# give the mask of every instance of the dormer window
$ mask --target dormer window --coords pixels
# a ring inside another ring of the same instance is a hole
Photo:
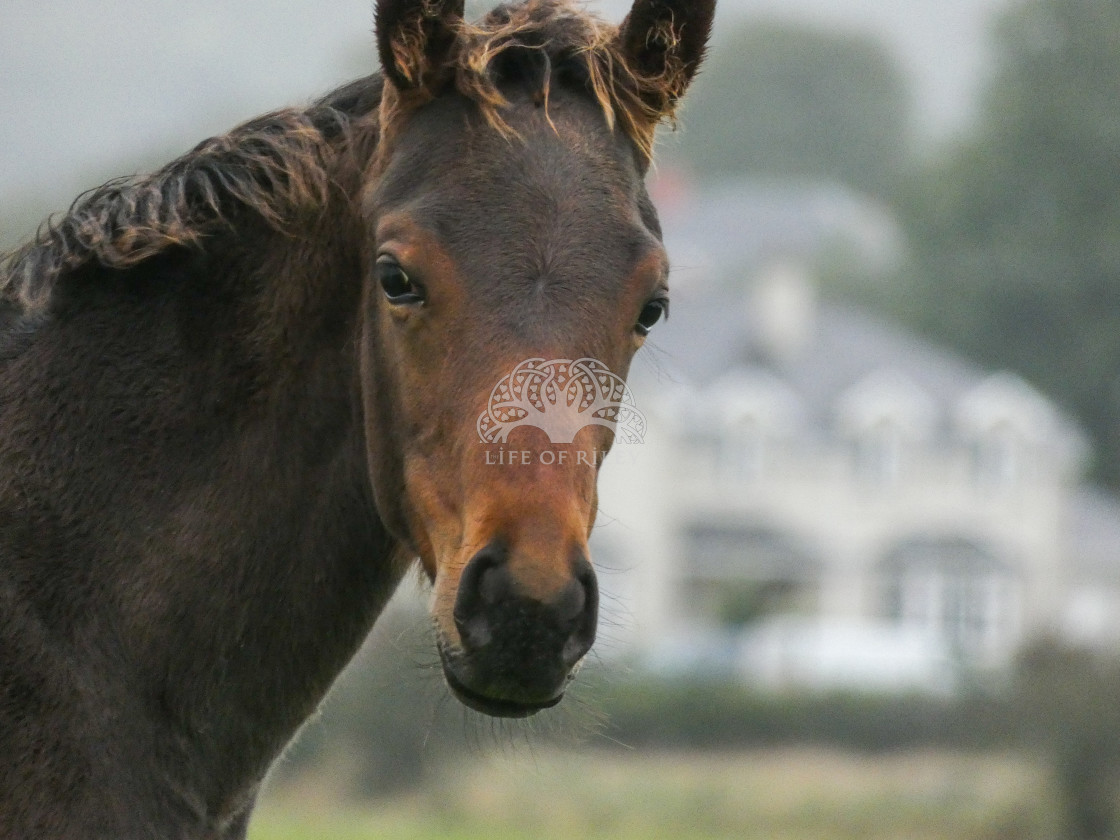
[[[736,481],[751,482],[759,480],[763,474],[766,443],[761,425],[756,417],[748,415],[737,418],[723,429],[721,453],[717,467],[726,478]]]
[[[728,481],[751,483],[762,479],[771,462],[774,447],[801,427],[803,410],[799,400],[789,386],[768,371],[752,367],[744,367],[732,371],[712,384],[702,396],[702,404],[707,407],[714,422],[711,431],[717,438],[715,474]]]
[[[851,441],[855,455],[855,470],[860,479],[875,486],[888,487],[895,485],[903,476],[905,453],[909,445],[928,438],[934,425],[936,414],[932,399],[901,372],[889,368],[877,371],[862,379],[840,395],[836,405],[837,421],[841,434]]]
[[[1037,467],[1039,452],[1048,447],[1059,448],[1061,431],[1053,407],[1026,382],[1013,374],[997,373],[987,378],[963,396],[956,407],[955,416],[960,435],[968,444],[972,453],[973,476],[977,485],[987,490],[1008,491],[1020,485],[1027,474]]]
[[[982,487],[998,490],[1008,490],[1016,486],[1020,479],[1023,468],[1023,449],[1021,437],[1009,423],[1000,423],[975,439],[973,445],[973,463],[976,483]]]
[[[900,426],[885,417],[876,426],[863,432],[856,441],[856,452],[857,470],[860,478],[870,484],[881,486],[891,486],[899,480],[901,472],[903,435]]]

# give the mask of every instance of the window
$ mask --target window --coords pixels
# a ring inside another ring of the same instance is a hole
[[[765,445],[763,432],[756,418],[752,416],[744,416],[736,420],[725,429],[721,439],[721,449],[717,464],[720,473],[729,480],[748,483],[759,480],[762,476],[764,467]]]
[[[901,546],[889,555],[880,568],[882,587],[882,614],[888,620],[937,635],[963,661],[980,661],[1006,647],[1014,631],[1016,579],[1012,570],[988,552],[966,539],[917,539]]]
[[[815,602],[820,576],[820,564],[799,548],[790,536],[769,528],[717,523],[698,523],[687,529],[680,578],[683,612],[705,624],[724,627],[743,626],[767,615],[810,610]]]
[[[900,476],[902,465],[902,434],[900,428],[889,420],[882,420],[874,427],[863,433],[856,442],[856,455],[857,471],[860,479],[870,485],[884,487],[890,487],[897,483]]]

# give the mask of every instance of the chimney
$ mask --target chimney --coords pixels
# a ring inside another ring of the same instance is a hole
[[[795,261],[772,262],[758,274],[748,294],[748,316],[751,334],[758,349],[774,363],[779,365],[796,361],[811,345],[816,328],[817,294],[815,282],[803,264]]]

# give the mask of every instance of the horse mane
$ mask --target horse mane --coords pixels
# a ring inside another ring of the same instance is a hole
[[[109,269],[127,269],[171,248],[197,246],[221,227],[230,225],[239,207],[255,213],[273,228],[285,229],[295,220],[322,209],[330,189],[333,165],[355,134],[354,128],[363,116],[375,111],[381,88],[380,78],[372,77],[343,87],[306,109],[283,109],[253,119],[220,136],[210,138],[152,174],[117,178],[79,196],[67,212],[44,222],[30,242],[0,257],[0,299],[30,312],[46,302],[57,279],[94,261]]]
[[[46,304],[58,279],[90,263],[121,271],[175,247],[198,247],[219,228],[232,226],[235,213],[247,209],[278,230],[292,230],[292,221],[320,211],[337,176],[338,162],[346,154],[357,172],[365,165],[378,141],[404,113],[400,98],[385,95],[394,89],[378,73],[338,89],[305,109],[284,109],[253,119],[225,134],[205,140],[189,152],[151,174],[116,179],[79,196],[65,214],[47,219],[30,242],[0,257],[0,303],[30,312]],[[663,117],[671,120],[685,67],[671,63],[661,75],[650,78],[628,63],[618,39],[618,28],[592,15],[571,0],[529,0],[497,7],[476,24],[460,22],[457,43],[442,70],[461,94],[476,102],[488,124],[510,137],[514,134],[500,114],[509,103],[498,86],[508,80],[510,58],[532,56],[542,64],[535,94],[546,109],[554,80],[586,89],[603,110],[608,126],[621,128],[647,163],[651,156],[654,130]],[[662,37],[676,38],[670,26]]]

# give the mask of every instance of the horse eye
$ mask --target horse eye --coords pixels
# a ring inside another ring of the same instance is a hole
[[[646,304],[639,315],[635,328],[635,330],[639,335],[644,336],[648,335],[653,326],[660,320],[667,310],[667,301],[663,300],[654,300]]]
[[[398,305],[405,305],[423,303],[423,296],[422,289],[412,281],[397,262],[391,257],[384,255],[378,258],[376,265],[376,276],[389,302]]]

